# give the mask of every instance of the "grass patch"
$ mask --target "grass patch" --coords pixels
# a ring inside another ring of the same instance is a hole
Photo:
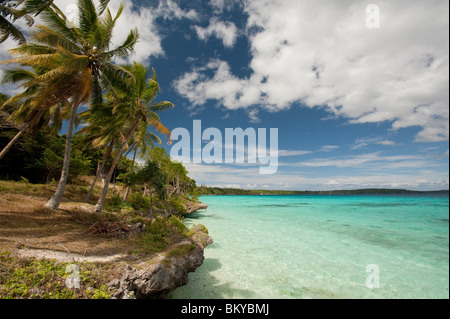
[[[139,251],[147,254],[152,253],[160,252],[164,250],[170,246],[178,242],[187,237],[187,229],[185,225],[175,216],[171,216],[169,219],[157,218],[153,221],[147,225],[147,231],[138,241],[140,247]]]
[[[195,249],[196,246],[193,244],[188,244],[190,245],[185,245],[179,246],[173,249],[172,249],[166,253],[166,257],[171,258],[175,257],[179,257],[184,256],[188,254]]]

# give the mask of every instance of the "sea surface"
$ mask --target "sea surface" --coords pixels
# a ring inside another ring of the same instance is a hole
[[[205,259],[202,266],[189,275],[189,284],[179,288],[170,294],[169,298],[198,298],[215,299],[220,298],[269,299],[310,298],[319,299],[342,298],[449,298],[449,196],[405,195],[366,195],[346,196],[317,195],[313,196],[204,196],[199,199],[209,205],[208,209],[196,212],[185,219],[186,225],[204,224],[215,242],[205,249]]]

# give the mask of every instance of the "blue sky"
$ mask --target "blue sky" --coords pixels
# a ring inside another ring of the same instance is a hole
[[[175,110],[161,114],[162,122],[171,129],[183,127],[191,131],[193,120],[201,120],[203,128],[214,127],[225,133],[225,128],[279,128],[279,168],[275,175],[259,175],[259,164],[185,164],[191,175],[200,185],[251,188],[313,190],[378,187],[426,190],[449,189],[448,153],[449,17],[447,0],[420,1],[416,0],[374,1],[350,0],[345,1],[257,0],[248,1],[224,0],[178,1],[174,0],[148,1],[125,1],[126,9],[119,22],[116,38],[119,43],[134,26],[140,30],[141,41],[136,47],[136,54],[128,59],[155,67],[162,90],[159,99],[174,102]],[[368,28],[366,23],[373,13],[365,10],[371,2],[379,7],[380,28]],[[56,0],[57,4],[68,13],[74,1]],[[0,51],[0,58],[6,55],[5,50],[15,44],[7,42]],[[117,10],[120,1],[112,0],[110,7]],[[3,87],[2,92],[13,92],[15,88]],[[169,153],[172,146],[165,145]]]

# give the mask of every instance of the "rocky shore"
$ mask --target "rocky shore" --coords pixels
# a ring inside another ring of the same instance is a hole
[[[111,280],[108,284],[109,290],[113,299],[152,299],[163,298],[169,293],[179,287],[188,283],[188,273],[193,272],[202,265],[204,258],[204,248],[213,242],[211,238],[200,226],[193,229],[192,240],[185,240],[176,244],[168,252],[160,253],[148,260],[134,260],[127,262],[121,262],[117,265],[122,268],[122,277]],[[177,252],[176,256],[171,256],[171,252]]]
[[[194,203],[193,202],[189,202],[185,204],[186,208],[186,214],[190,214],[195,212],[199,210],[207,209],[208,207],[208,205],[203,203],[198,202]]]

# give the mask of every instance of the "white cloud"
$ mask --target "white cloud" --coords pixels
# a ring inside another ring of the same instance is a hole
[[[384,141],[380,141],[376,142],[376,144],[388,146],[393,146],[397,145],[394,141],[386,140],[382,140]]]
[[[213,60],[203,69],[194,69],[174,82],[175,88],[194,105],[201,105],[210,99],[218,100],[228,109],[245,108],[259,106],[271,111],[276,111],[288,108],[295,102],[300,102],[309,107],[326,106],[333,115],[347,118],[353,123],[374,123],[390,121],[394,130],[417,125],[423,129],[416,136],[417,142],[435,142],[448,140],[449,102],[449,60],[448,56],[449,36],[449,3],[445,0],[420,1],[416,0],[378,1],[381,12],[381,29],[368,29],[365,24],[367,2],[354,0],[342,1],[328,1],[266,0],[266,1],[245,1],[245,12],[248,16],[247,27],[252,59],[249,65],[253,72],[249,78],[241,79],[232,74],[226,61]],[[214,75],[209,77],[204,74],[212,71]]]
[[[191,20],[196,20],[200,19],[198,13],[194,10],[183,10],[174,2],[170,0],[165,0],[167,1],[160,1],[158,6],[154,11],[157,16],[161,16],[166,19],[183,19],[185,18]]]
[[[370,188],[401,188],[417,190],[429,190],[448,189],[449,185],[449,181],[448,176],[442,176],[442,172],[431,170],[419,170],[414,174],[402,174],[397,172],[365,173],[361,175],[355,174],[341,174],[337,173],[325,176],[318,176],[296,172],[279,172],[271,176],[269,180],[263,175],[258,174],[258,167],[242,167],[217,165],[189,164],[185,164],[190,176],[200,185],[223,187],[261,189],[267,189],[314,190],[347,189]]]
[[[331,152],[331,151],[339,149],[340,147],[336,145],[326,145],[322,146],[319,150],[319,151],[324,152]]]
[[[0,61],[4,61],[9,59],[13,57],[9,54],[9,50],[10,50],[17,47],[18,46],[17,42],[16,42],[10,38],[9,37],[6,41],[1,44],[0,55]],[[17,94],[21,92],[21,90],[17,85],[11,84],[1,84],[0,88],[0,92],[11,96]],[[8,64],[5,64],[0,66],[0,82],[3,80],[5,69],[9,68],[12,66]]]
[[[221,13],[225,10],[227,10],[231,9],[234,4],[240,4],[242,3],[238,0],[210,0],[210,5],[213,9],[213,10],[216,14],[220,14]]]
[[[306,155],[309,154],[313,153],[312,151],[296,150],[279,150],[278,152],[278,156],[281,157],[298,156]]]
[[[433,161],[427,160],[424,156],[414,155],[397,155],[385,156],[380,153],[382,152],[375,152],[364,154],[335,158],[330,157],[326,158],[317,158],[289,165],[293,166],[317,168],[325,167],[348,168],[362,168],[368,171],[377,171],[389,169],[412,169],[410,168],[422,169],[426,167],[435,167],[439,165]]]
[[[234,45],[238,35],[238,31],[236,26],[231,22],[223,22],[216,18],[211,18],[209,22],[209,26],[205,28],[198,26],[193,27],[196,32],[198,37],[202,40],[207,40],[209,37],[214,36],[222,41],[224,46],[229,48]]]
[[[381,137],[363,137],[365,138],[360,138],[356,139],[355,143],[352,147],[353,150],[365,148],[365,147],[370,145],[375,144],[386,146],[394,146],[399,145],[393,141],[389,140],[385,140]]]

